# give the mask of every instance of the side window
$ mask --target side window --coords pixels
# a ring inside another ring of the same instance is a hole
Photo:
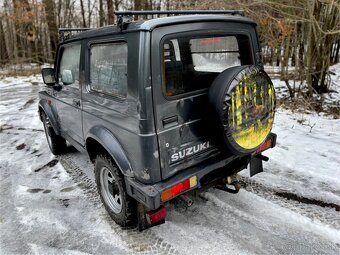
[[[62,54],[62,55],[59,66],[58,83],[79,89],[79,69],[80,57],[81,45],[70,45],[72,46],[67,46],[63,49]]]
[[[98,92],[122,98],[126,98],[127,92],[127,62],[128,52],[127,43],[123,42],[115,43],[96,44],[92,45],[91,49],[90,66],[90,73],[91,89]]]

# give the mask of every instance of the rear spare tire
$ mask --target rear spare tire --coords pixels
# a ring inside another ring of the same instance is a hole
[[[247,154],[254,151],[264,142],[271,131],[274,117],[275,105],[275,94],[274,87],[269,77],[264,70],[256,66],[237,66],[225,70],[215,79],[209,91],[209,101],[213,109],[215,120],[218,123],[220,135],[222,135],[224,144],[231,152],[238,154]]]

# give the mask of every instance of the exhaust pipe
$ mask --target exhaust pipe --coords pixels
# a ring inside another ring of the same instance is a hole
[[[192,206],[194,202],[186,195],[182,195],[178,197],[179,200],[185,204],[185,206],[190,207]]]

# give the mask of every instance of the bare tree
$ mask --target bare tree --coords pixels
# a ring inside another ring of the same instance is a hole
[[[58,30],[56,22],[56,19],[54,11],[54,4],[53,0],[43,0],[43,4],[45,5],[45,14],[47,19],[47,23],[50,37],[50,42],[52,53],[53,55],[56,51],[58,42]]]
[[[86,27],[86,23],[85,12],[83,1],[84,0],[80,0],[81,9],[82,19],[82,26],[85,27]]]
[[[104,26],[105,18],[103,4],[103,0],[99,0],[99,25],[100,27]]]
[[[9,56],[6,45],[5,43],[1,43],[0,46],[0,65],[3,64],[7,63],[9,59]],[[5,33],[3,27],[2,20],[0,17],[0,41],[5,42]]]
[[[108,20],[108,24],[114,24],[115,19],[114,14],[113,5],[113,1],[111,0],[107,0],[107,9],[108,13],[107,14]]]

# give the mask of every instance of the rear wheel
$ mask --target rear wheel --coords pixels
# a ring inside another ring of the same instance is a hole
[[[133,225],[136,219],[136,201],[129,197],[126,191],[123,177],[118,168],[107,155],[98,155],[95,161],[95,175],[97,187],[102,201],[107,211],[113,220],[118,224],[123,227]]]
[[[49,119],[44,112],[43,114],[42,112],[42,118],[45,132],[48,144],[51,151],[54,155],[59,155],[65,152],[66,150],[66,140],[62,137],[56,134],[53,128],[50,123]]]

